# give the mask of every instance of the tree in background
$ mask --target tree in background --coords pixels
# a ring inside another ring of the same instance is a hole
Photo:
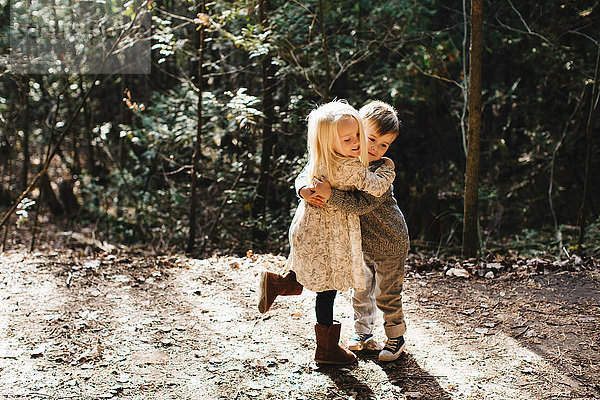
[[[204,60],[205,30],[209,23],[204,0],[202,0],[199,6],[199,13],[197,14],[199,35],[198,40],[198,57],[196,77],[195,82],[198,94],[197,111],[197,121],[196,136],[194,144],[194,152],[192,156],[190,195],[189,230],[187,248],[187,252],[192,252],[195,248],[197,220],[196,218],[197,198],[198,166],[200,156],[203,128],[202,101],[203,100],[204,76],[203,64]]]
[[[71,215],[51,218],[68,230],[87,229],[104,240],[123,243],[140,243],[158,249],[184,248],[194,241],[195,252],[244,252],[249,249],[286,253],[287,229],[298,199],[291,187],[295,175],[304,164],[306,116],[311,108],[329,98],[343,98],[358,107],[372,98],[387,101],[399,110],[404,129],[389,153],[398,166],[395,193],[405,214],[417,250],[460,255],[465,211],[467,84],[467,2],[334,0],[286,1],[217,0],[207,3],[202,88],[198,89],[198,2],[153,1],[152,5],[152,70],[150,75],[113,74],[95,79],[87,75],[33,75],[23,87],[19,76],[0,74],[0,209],[5,210],[19,194],[24,168],[32,178],[90,86],[95,88],[82,106],[43,180],[44,195],[54,192],[60,203],[75,199],[80,207],[67,207]],[[526,249],[574,251],[574,237],[586,232],[580,251],[594,252],[594,239],[600,240],[600,183],[592,172],[599,167],[597,144],[585,136],[600,129],[592,106],[597,95],[598,9],[593,2],[520,1],[486,2],[485,36],[483,46],[481,125],[486,134],[481,137],[478,197],[481,251],[489,252]],[[48,199],[42,201],[42,209],[61,210]],[[0,20],[8,21],[8,4],[0,8]],[[0,35],[0,48],[8,50],[7,35]],[[19,123],[25,113],[28,139]],[[198,136],[200,112],[202,133]]]
[[[482,39],[483,17],[483,0],[471,0],[471,17],[470,21],[471,31],[470,42],[468,107],[469,111],[467,149],[467,160],[465,178],[464,203],[464,219],[462,253],[464,257],[475,257],[479,251],[478,194],[478,189],[481,127],[482,73]]]

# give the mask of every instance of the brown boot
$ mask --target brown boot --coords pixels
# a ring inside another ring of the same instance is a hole
[[[315,360],[317,363],[330,364],[349,364],[356,361],[356,356],[351,352],[339,346],[339,341],[341,325],[339,323],[335,323],[330,326],[319,324],[315,324],[317,347],[315,353]]]
[[[261,313],[264,313],[268,311],[278,295],[297,295],[301,294],[303,290],[303,286],[297,282],[295,273],[291,271],[284,276],[279,275],[268,271],[261,271],[260,284],[258,296],[258,308]]]

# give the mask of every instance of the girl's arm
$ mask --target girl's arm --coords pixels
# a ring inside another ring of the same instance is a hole
[[[309,185],[308,178],[308,172],[306,168],[305,166],[295,180],[295,186],[296,194],[300,196],[300,190]]]
[[[368,193],[374,196],[379,197],[383,195],[389,189],[395,178],[395,173],[390,164],[386,162],[376,170],[372,172],[362,165],[355,165],[349,166],[351,173],[346,183],[349,185],[353,186],[357,189]]]
[[[383,196],[377,197],[355,189],[353,190],[344,191],[332,188],[328,180],[322,177],[322,180],[317,182],[314,186],[315,192],[321,194],[329,206],[337,208],[345,212],[361,215],[369,213],[381,205],[387,199],[392,195],[392,188],[390,187]]]
[[[295,180],[295,186],[296,194],[303,199],[308,203],[313,206],[318,207],[322,207],[325,203],[325,201],[321,195],[315,192],[314,188],[310,184],[309,179],[309,175],[305,167],[300,173]]]

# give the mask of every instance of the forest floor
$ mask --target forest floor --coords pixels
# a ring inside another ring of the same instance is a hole
[[[314,362],[314,293],[306,291],[300,296],[279,297],[269,313],[259,314],[256,305],[256,288],[260,269],[281,270],[283,257],[271,255],[226,256],[198,259],[176,256],[150,256],[142,248],[101,252],[82,247],[39,251],[11,250],[0,254],[0,399],[444,399],[600,399],[600,270],[596,261],[585,265],[579,258],[556,269],[540,267],[542,260],[532,260],[501,270],[498,263],[488,265],[497,270],[493,277],[460,276],[460,268],[450,271],[447,264],[414,257],[409,260],[403,300],[407,319],[407,350],[396,362],[380,363],[375,352],[358,353],[358,364],[342,367],[318,367]],[[342,323],[342,341],[351,336],[352,316],[349,293],[341,293],[336,300],[335,314]],[[383,341],[383,329],[379,325],[376,335]]]

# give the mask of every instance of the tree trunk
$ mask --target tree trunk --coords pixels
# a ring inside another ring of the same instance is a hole
[[[203,89],[203,67],[204,45],[205,25],[201,21],[200,30],[200,37],[198,45],[198,70],[196,78],[196,85],[198,89],[197,118],[197,126],[196,137],[192,159],[191,182],[190,202],[189,221],[189,234],[187,248],[188,253],[192,252],[195,248],[196,230],[196,217],[197,195],[197,182],[198,164],[201,150],[202,130],[202,111]],[[202,14],[206,13],[205,5],[205,1],[202,0],[200,10]]]
[[[38,198],[38,203],[41,199],[47,204],[53,215],[62,215],[64,211],[62,206],[57,197],[51,185],[51,181],[46,173],[41,176],[39,183],[40,195]]]
[[[262,63],[262,110],[265,116],[262,122],[262,132],[261,171],[258,183],[255,205],[255,215],[263,215],[269,206],[270,180],[273,150],[276,138],[273,134],[272,126],[274,119],[274,108],[273,93],[275,81],[271,55],[268,53],[263,56]],[[260,23],[264,29],[268,29],[268,22],[269,0],[260,0],[259,4],[260,18]]]
[[[578,212],[577,220],[579,228],[578,248],[581,253],[585,235],[587,209],[589,200],[589,190],[591,178],[591,174],[592,162],[591,164],[593,141],[591,131],[592,120],[596,107],[598,103],[599,97],[596,91],[596,84],[592,85],[592,90],[590,98],[590,108],[586,124],[586,146],[585,173],[581,205]],[[597,84],[598,80],[600,61],[600,49],[597,54],[594,82]]]
[[[21,116],[19,125],[23,134],[22,139],[22,146],[23,162],[20,177],[20,186],[23,191],[28,185],[29,168],[30,162],[29,133],[28,103],[29,85],[29,76],[23,75],[21,78],[19,92],[20,92],[21,108],[20,110]]]
[[[465,179],[464,208],[463,242],[462,247],[463,257],[475,257],[479,249],[478,220],[478,184],[480,149],[482,94],[481,82],[482,76],[482,30],[483,0],[471,0],[471,27],[468,105],[469,110],[467,142],[467,159]]]

